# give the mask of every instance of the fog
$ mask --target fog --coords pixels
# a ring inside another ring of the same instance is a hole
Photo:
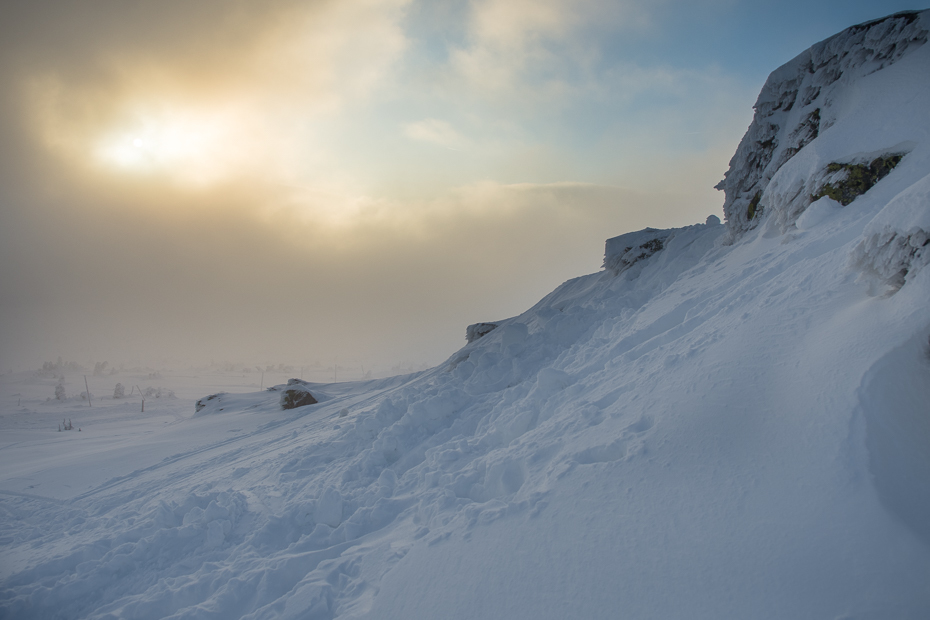
[[[373,1],[256,3],[201,0],[179,4],[101,0],[93,2],[8,3],[0,27],[0,208],[0,360],[4,370],[30,368],[60,357],[81,363],[238,361],[253,364],[354,360],[372,367],[437,364],[463,345],[466,324],[519,314],[565,279],[599,270],[605,238],[647,226],[668,227],[699,222],[720,210],[722,199],[713,188],[751,117],[751,102],[770,66],[747,75],[705,58],[642,57],[642,42],[681,40],[661,9],[640,2],[439,2]],[[711,23],[723,8],[710,2],[703,19]],[[693,39],[708,42],[717,36],[709,29]]]

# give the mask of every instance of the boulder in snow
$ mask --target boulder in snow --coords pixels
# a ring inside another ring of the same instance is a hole
[[[314,404],[319,402],[308,389],[308,383],[299,379],[293,378],[288,380],[287,387],[282,391],[279,402],[283,410],[287,410]]]

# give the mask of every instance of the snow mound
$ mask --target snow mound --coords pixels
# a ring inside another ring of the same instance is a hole
[[[867,226],[862,239],[852,252],[851,261],[853,265],[868,274],[873,275],[897,288],[904,284],[906,277],[912,276],[930,261],[930,173],[896,195]]]
[[[927,411],[930,400],[930,350],[925,340],[916,338],[903,344],[877,361],[865,376],[860,391],[861,410],[868,428],[867,445],[869,452],[869,468],[875,482],[879,496],[889,510],[911,529],[925,545],[930,545],[930,469],[930,416]]]

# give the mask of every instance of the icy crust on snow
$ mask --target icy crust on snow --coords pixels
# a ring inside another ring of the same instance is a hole
[[[850,28],[813,46],[771,74],[757,99],[754,118],[731,161],[729,169],[717,187],[725,192],[724,214],[731,242],[756,225],[763,215],[771,213],[780,229],[787,230],[811,201],[811,195],[823,185],[827,163],[865,160],[862,153],[870,151],[899,154],[911,150],[896,145],[912,139],[905,130],[902,137],[885,136],[884,142],[869,139],[868,135],[858,135],[861,128],[884,129],[897,118],[927,126],[926,107],[920,116],[902,114],[899,107],[916,97],[926,102],[926,85],[916,78],[911,85],[898,84],[894,94],[871,91],[872,97],[883,105],[869,105],[857,100],[863,81],[885,72],[923,48],[928,36],[928,11],[902,13]],[[802,174],[787,175],[777,189],[769,184],[784,165],[815,145],[821,145],[820,157],[808,157]],[[856,127],[849,117],[861,117],[865,107],[872,117]],[[840,142],[843,148],[821,144],[832,140]],[[925,53],[920,61],[926,63]]]

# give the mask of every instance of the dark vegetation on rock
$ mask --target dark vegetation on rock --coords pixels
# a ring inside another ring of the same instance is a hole
[[[747,208],[747,220],[753,220],[757,214],[761,215],[763,209],[759,205],[761,198],[762,193],[761,190],[756,192],[756,193],[750,202]]]
[[[853,164],[831,163],[827,166],[828,173],[836,173],[845,172],[844,177],[824,185],[812,196],[812,200],[816,200],[824,196],[828,196],[845,206],[870,189],[879,181],[890,173],[893,168],[901,161],[904,155],[898,154],[875,158],[868,164]]]
[[[663,249],[664,245],[662,239],[654,239],[639,246],[642,251],[639,256],[638,259],[646,258],[648,256]]]

